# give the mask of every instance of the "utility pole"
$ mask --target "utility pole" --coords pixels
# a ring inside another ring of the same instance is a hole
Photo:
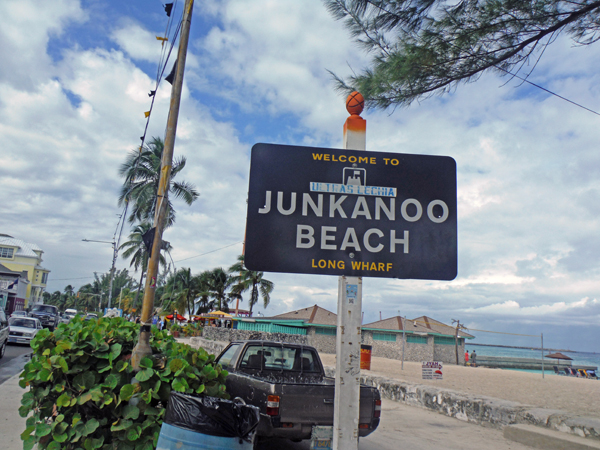
[[[168,190],[170,183],[171,170],[183,81],[193,6],[193,0],[186,0],[184,9],[175,77],[172,84],[170,107],[161,165],[161,171],[157,195],[157,205],[154,220],[155,233],[149,261],[147,271],[141,317],[141,327],[138,342],[132,353],[131,361],[135,371],[140,371],[140,363],[143,358],[153,354],[149,343],[151,331],[151,319],[154,307],[156,284],[162,240],[166,215]]]
[[[85,242],[90,242],[107,243],[112,245],[113,249],[113,254],[112,263],[110,271],[109,291],[108,296],[108,309],[111,309],[112,290],[114,276],[115,270],[115,266],[118,253],[118,249],[117,249],[115,241],[103,241],[97,240],[81,239]]]
[[[109,285],[108,302],[107,311],[111,308],[112,293],[113,283],[115,271],[115,265],[118,253],[118,250],[116,246],[116,243],[113,239],[112,243],[113,249],[113,254]]]
[[[466,327],[462,325],[461,325],[459,320],[452,319],[452,324],[456,323],[455,340],[455,348],[456,360],[456,364],[459,365],[458,344],[458,337],[459,329],[466,329]]]

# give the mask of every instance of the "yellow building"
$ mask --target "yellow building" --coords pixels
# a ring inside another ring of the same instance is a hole
[[[46,287],[49,271],[41,266],[43,251],[36,244],[28,243],[5,234],[0,234],[0,264],[13,271],[18,272],[26,272],[28,282],[25,298],[25,306],[26,308],[36,303],[41,303],[43,298],[43,293]]]

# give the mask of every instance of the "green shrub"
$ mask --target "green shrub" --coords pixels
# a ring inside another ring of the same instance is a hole
[[[159,331],[153,326],[151,341],[153,356],[141,359],[141,371],[134,373],[129,361],[140,327],[119,317],[85,321],[78,317],[67,324],[61,324],[53,333],[46,329],[40,331],[32,342],[33,356],[20,376],[20,386],[29,390],[23,395],[19,412],[22,417],[27,417],[26,429],[21,436],[24,441],[24,449],[29,450],[37,443],[39,449],[57,450],[61,449],[150,450],[155,448],[171,390],[227,398],[224,382],[227,372],[214,363],[214,355],[210,355],[203,349],[196,350],[184,344],[178,343],[164,331]]]

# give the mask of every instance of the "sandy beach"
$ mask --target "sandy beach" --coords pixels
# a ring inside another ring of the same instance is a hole
[[[494,369],[479,367],[474,368],[447,364],[443,368],[443,380],[423,380],[421,376],[421,362],[404,362],[404,370],[401,369],[401,362],[377,357],[372,357],[370,374],[400,380],[413,384],[432,385],[457,391],[472,395],[484,396],[508,400],[535,407],[560,410],[587,417],[600,418],[600,380],[594,380],[563,376],[546,373],[544,378],[539,374],[510,370]],[[335,367],[335,354],[320,354],[324,365]]]

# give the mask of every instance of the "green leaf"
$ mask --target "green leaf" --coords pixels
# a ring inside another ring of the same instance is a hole
[[[35,433],[37,437],[42,437],[48,435],[52,430],[51,426],[45,423],[39,423],[35,428]]]
[[[173,373],[178,371],[184,367],[184,361],[178,358],[174,359],[169,363],[169,368],[172,373],[173,371]]]
[[[145,368],[152,368],[153,366],[153,362],[152,358],[148,357],[144,357],[140,362],[140,367]]]
[[[46,450],[60,450],[61,448],[61,446],[59,442],[65,442],[63,441],[51,441],[46,448]],[[66,433],[65,435],[61,435],[61,436],[65,436],[65,441],[66,439]]]
[[[67,433],[63,433],[61,434],[53,434],[53,439],[58,442],[60,443],[65,442],[68,438],[69,437]]]
[[[81,373],[75,377],[73,382],[74,386],[77,390],[82,391],[92,388],[95,384],[95,377],[93,373],[88,371],[84,371],[86,372]]]
[[[123,401],[129,401],[135,392],[135,387],[131,384],[126,384],[121,388],[119,396],[122,402]]]
[[[173,390],[180,392],[185,392],[185,391],[188,387],[187,382],[182,378],[177,378],[173,381],[172,386]]]
[[[62,435],[67,430],[68,426],[69,425],[63,422],[57,423],[55,422],[53,425],[53,429],[52,431],[53,435]]]
[[[118,420],[117,422],[113,423],[111,427],[111,431],[119,431],[126,430],[132,426],[133,422],[129,420]]]
[[[26,392],[23,396],[21,400],[21,405],[25,406],[30,407],[34,404],[35,400],[34,394],[30,391],[31,392]]]
[[[200,394],[204,392],[205,390],[205,385],[203,384],[199,386],[196,390],[196,394]]]
[[[151,368],[146,368],[136,373],[135,377],[138,381],[143,382],[149,380],[154,374],[154,370]]]
[[[60,408],[65,407],[70,405],[71,397],[66,393],[61,394],[56,401],[57,406]]]
[[[115,343],[110,346],[111,361],[112,360],[113,360],[120,356],[120,355],[122,351],[122,345],[119,343]]]
[[[123,418],[128,419],[136,420],[139,416],[140,411],[138,407],[133,405],[125,405],[122,411]]]
[[[94,433],[99,426],[99,421],[95,419],[91,419],[87,421],[85,425],[85,429],[83,433],[82,432],[83,436],[86,436],[90,434]]]
[[[36,430],[36,426],[29,426],[22,432],[20,436],[22,440],[26,440],[31,434],[32,432]]]
[[[144,415],[149,416],[155,416],[160,414],[160,410],[157,408],[150,406],[149,406],[145,409],[144,414]]]
[[[31,410],[31,408],[27,406],[20,406],[18,410],[19,415],[24,418],[28,416],[28,415]]]
[[[32,450],[35,445],[37,442],[37,440],[35,436],[31,436],[24,440],[23,446],[23,450]]]
[[[127,432],[127,439],[130,441],[134,441],[138,439],[141,434],[141,427],[132,427],[134,428],[130,428]]]
[[[49,379],[51,375],[51,374],[50,370],[46,369],[43,369],[37,373],[36,379],[42,382],[47,382]]]
[[[121,372],[126,369],[129,365],[129,363],[121,360],[116,362],[114,366],[117,372]]]
[[[78,397],[77,402],[80,405],[82,405],[91,400],[92,400],[92,396],[90,392],[87,392]]]

